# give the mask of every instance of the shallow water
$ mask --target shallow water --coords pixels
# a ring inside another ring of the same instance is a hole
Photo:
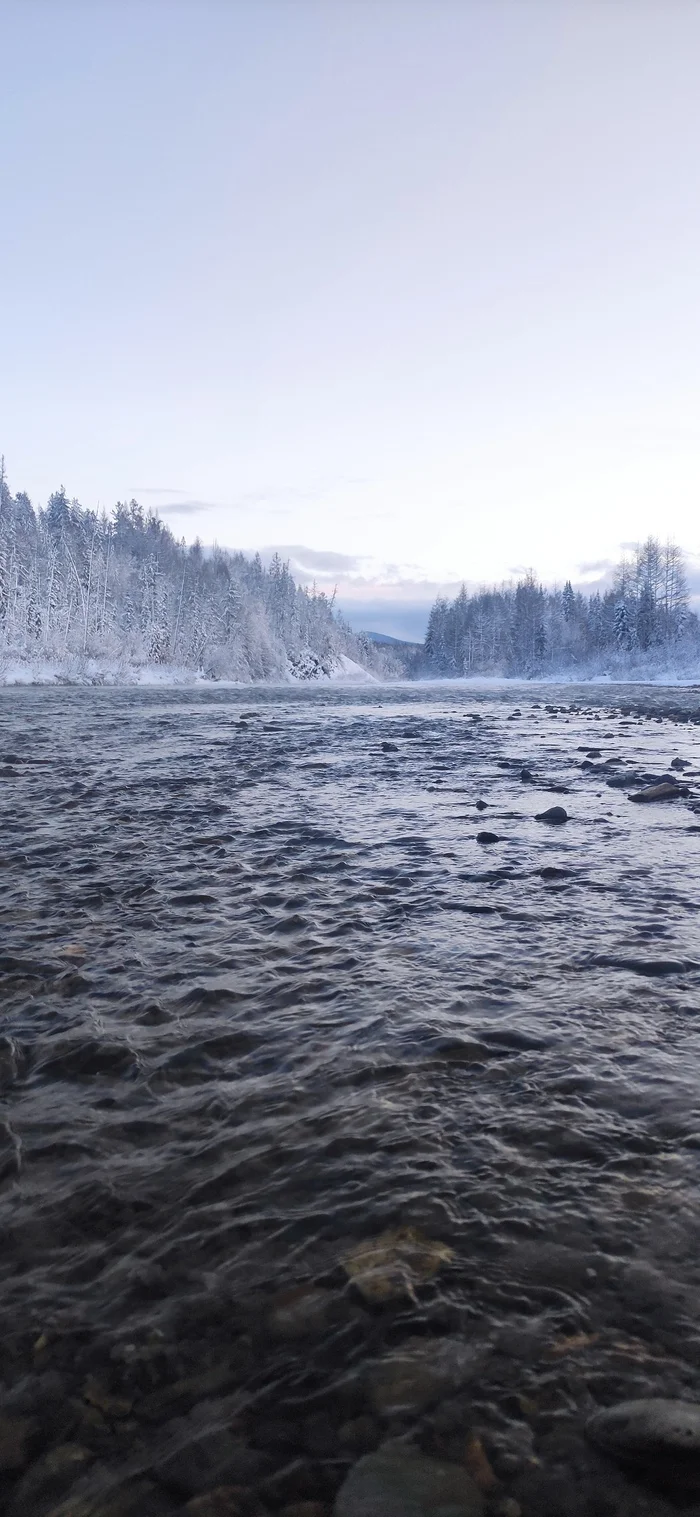
[[[525,1392],[537,1401],[555,1344],[599,1334],[583,1375],[574,1364],[552,1414],[642,1391],[695,1395],[700,1359],[697,1312],[700,1271],[700,819],[691,808],[700,791],[700,692],[616,687],[481,691],[420,686],[366,690],[130,691],[28,689],[0,691],[2,1081],[0,1335],[9,1387],[54,1368],[79,1377],[104,1362],[118,1381],[148,1359],[139,1394],[226,1361],[225,1386],[245,1415],[333,1395],[359,1415],[362,1367],[407,1335],[475,1334],[496,1352],[479,1390],[483,1406]],[[453,1245],[456,1259],[416,1301],[373,1312],[348,1292],[339,1262],[356,1241],[407,1223]],[[324,1337],[281,1343],[263,1331],[273,1293],[313,1279],[344,1303]],[[606,780],[627,767],[649,777],[665,774],[676,756],[688,761],[689,799],[638,807]],[[559,828],[534,819],[549,805],[564,804],[571,819]],[[489,847],[475,841],[483,827],[501,836]]]

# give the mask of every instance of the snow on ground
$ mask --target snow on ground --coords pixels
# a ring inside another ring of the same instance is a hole
[[[329,677],[334,682],[358,684],[373,684],[380,683],[376,676],[371,673],[361,665],[346,655],[341,653],[337,657],[337,663]]]
[[[308,651],[288,661],[286,680],[293,684],[405,685],[414,688],[417,684],[484,691],[572,684],[606,686],[633,685],[691,688],[700,686],[700,670],[679,672],[671,670],[650,672],[630,671],[625,674],[602,674],[585,676],[570,671],[528,678],[480,675],[450,678],[382,680],[344,653],[323,657]],[[91,660],[63,663],[45,661],[27,662],[17,660],[0,664],[0,686],[44,685],[162,687],[195,686],[245,688],[250,684],[284,684],[284,677],[275,676],[266,681],[243,681],[232,679],[213,679],[187,668],[161,665],[139,666]]]
[[[375,676],[357,662],[345,654],[337,653],[321,656],[309,650],[288,659],[288,677],[292,682],[317,683],[328,682],[358,684],[374,684],[379,682]]]
[[[187,668],[162,665],[138,666],[89,660],[63,663],[45,661],[27,662],[17,660],[0,666],[0,685],[15,686],[21,685],[124,686],[152,687],[207,686],[244,687],[251,682],[228,679],[213,679]],[[308,652],[289,662],[287,678],[293,683],[310,683],[377,684],[377,677],[345,654],[335,654],[321,660],[318,655]],[[268,681],[255,681],[251,683],[280,684],[280,677],[276,676]]]

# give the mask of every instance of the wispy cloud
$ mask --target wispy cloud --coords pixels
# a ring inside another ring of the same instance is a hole
[[[214,503],[205,501],[193,500],[185,500],[178,502],[171,502],[157,506],[159,513],[165,515],[192,515],[214,509]]]
[[[188,496],[189,492],[178,489],[174,487],[130,487],[127,493],[136,497],[148,495]]]
[[[601,559],[599,560],[579,563],[576,567],[580,575],[598,574],[605,574],[615,567],[611,559]]]

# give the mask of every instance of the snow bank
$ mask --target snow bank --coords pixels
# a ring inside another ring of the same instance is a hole
[[[292,682],[319,683],[328,682],[358,684],[374,684],[379,683],[376,677],[360,664],[343,653],[333,653],[321,656],[308,649],[288,659],[288,677]]]
[[[356,684],[375,684],[380,683],[376,676],[348,656],[342,653],[337,656],[336,667],[330,675],[331,681]]]
[[[0,665],[0,686],[46,685],[169,688],[184,686],[219,686],[244,688],[253,683],[279,684],[279,675],[267,681],[244,681],[214,677],[183,667],[164,665],[140,665],[75,658],[64,663],[44,661],[8,661]],[[322,657],[308,650],[288,660],[287,677],[290,682],[364,684],[381,683],[368,670],[345,654],[335,653]]]

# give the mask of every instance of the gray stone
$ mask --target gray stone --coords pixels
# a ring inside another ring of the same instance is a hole
[[[536,815],[536,819],[540,821],[555,825],[561,825],[567,822],[569,818],[565,808],[558,806],[553,806]]]
[[[602,1448],[620,1455],[634,1457],[664,1450],[675,1453],[692,1451],[700,1458],[700,1405],[685,1401],[657,1398],[626,1401],[599,1411],[589,1418],[586,1427],[587,1436]]]
[[[409,1447],[392,1442],[365,1457],[353,1466],[336,1499],[333,1517],[482,1517],[484,1510],[483,1498],[475,1483],[461,1466],[426,1457]]]
[[[688,795],[688,789],[671,782],[663,782],[647,786],[639,792],[633,793],[628,797],[631,801],[639,803],[646,803],[674,799]]]
[[[591,1441],[621,1464],[672,1488],[700,1493],[700,1404],[661,1398],[646,1398],[623,1402],[595,1413],[586,1423],[586,1435]]]

